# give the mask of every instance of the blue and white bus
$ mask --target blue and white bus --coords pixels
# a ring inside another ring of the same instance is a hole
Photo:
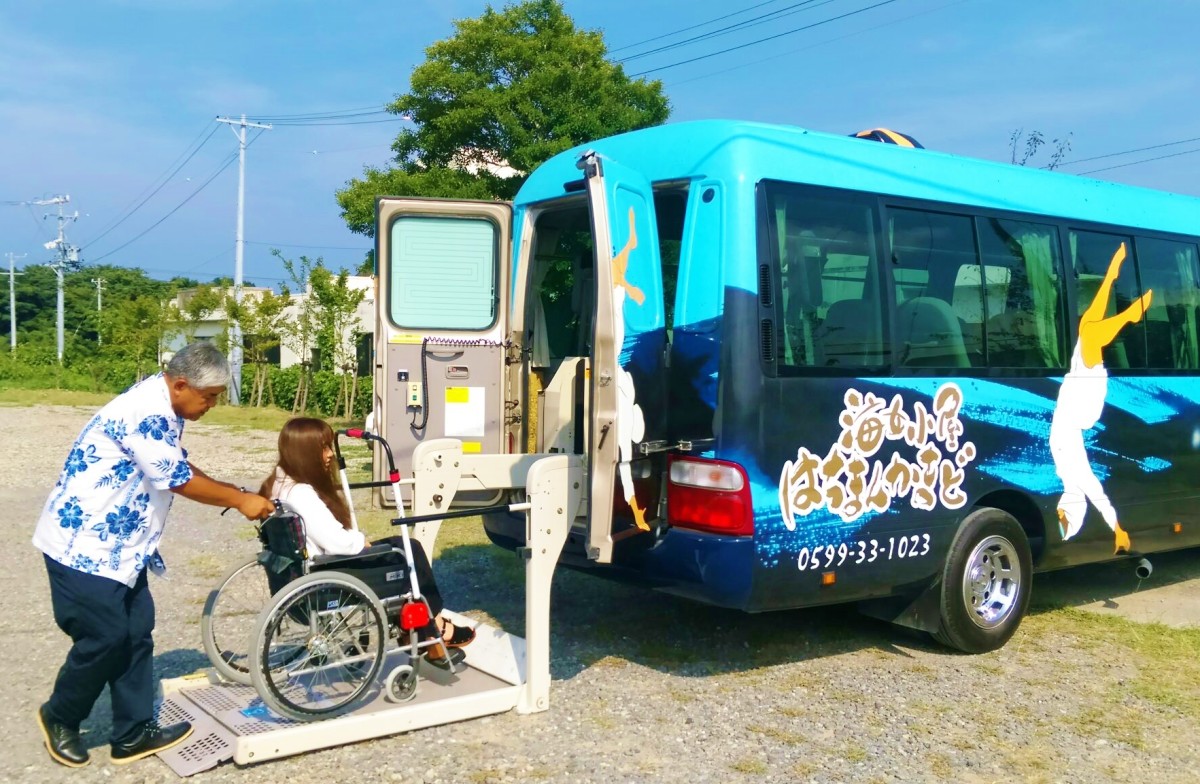
[[[556,156],[531,173],[513,203],[382,198],[378,203],[377,405],[384,434],[404,455],[425,438],[458,437],[468,452],[586,454],[589,516],[571,532],[561,563],[621,575],[695,600],[752,611],[853,602],[869,613],[927,631],[951,647],[978,652],[1003,646],[1026,611],[1033,572],[1199,545],[1200,371],[1200,199],[795,128],[727,120],[665,125],[599,140]],[[493,542],[520,547],[524,519],[492,514],[484,522]]]

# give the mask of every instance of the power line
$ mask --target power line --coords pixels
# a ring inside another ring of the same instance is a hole
[[[335,117],[358,116],[362,114],[380,113],[386,110],[386,106],[374,105],[341,110],[332,110],[308,113],[281,115],[256,115],[255,120],[268,120],[281,123],[293,120],[303,120]]]
[[[1198,152],[1200,152],[1199,148],[1184,151],[1121,164],[1084,171],[1077,174],[1081,175],[1090,174],[1105,171],[1137,165],[1154,161],[1186,155]]]
[[[685,60],[654,68],[630,75],[630,78],[635,78],[724,54],[753,46],[800,32],[863,13],[895,2],[898,0],[884,0],[880,2],[852,11],[828,18],[797,28],[743,44]]]
[[[897,24],[922,16],[931,14],[969,1],[967,0],[955,0],[947,4],[875,25],[864,28],[808,45],[792,49],[773,55],[686,79],[668,82],[668,87],[674,87],[692,82],[698,81],[785,57],[840,41],[849,38]]]
[[[396,122],[411,121],[411,116],[406,114],[401,116],[372,120],[350,120],[344,121],[336,120],[319,120],[307,122],[272,122],[276,125],[290,127],[336,126],[367,124],[372,124]]]
[[[1098,160],[1146,151],[1193,142],[1200,141],[1200,137],[1194,137],[1192,138],[1132,149],[1064,162],[1060,166],[1070,165]]]
[[[610,55],[614,53],[666,38],[724,20],[776,2],[781,0],[768,0],[747,8],[693,25],[646,39],[609,50]]]
[[[234,162],[238,159],[237,153],[233,153],[226,160],[207,180],[175,207],[153,224],[126,242],[110,251],[92,260],[95,263],[114,254],[139,239],[165,221],[202,191],[220,174]]]
[[[163,177],[161,183],[130,209],[128,205],[117,215],[125,214],[100,232],[101,233],[83,244],[89,245],[98,241],[123,223],[134,214],[164,187],[199,151],[217,130],[214,126],[197,146],[196,141],[203,134],[203,130],[189,145],[181,155],[187,154],[185,158],[176,165],[164,178],[161,174],[152,183]],[[190,153],[186,152],[190,149]]]
[[[774,11],[722,28],[687,39],[626,57],[617,61],[624,63],[647,56],[733,33],[742,31],[751,27],[776,21],[787,16],[834,2],[836,0],[804,0],[785,8]]]
[[[131,244],[155,228],[176,212],[207,187],[211,182],[240,156],[236,152],[231,154],[217,170],[194,191],[164,216],[128,241],[93,260],[94,263],[110,256]],[[246,148],[250,147],[261,135],[262,130],[246,143]]]

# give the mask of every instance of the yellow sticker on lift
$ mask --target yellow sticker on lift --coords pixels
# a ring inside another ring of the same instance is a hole
[[[481,453],[482,449],[482,445],[481,442],[471,441],[462,441],[463,453]]]
[[[422,335],[418,334],[399,333],[390,335],[388,339],[388,344],[421,344],[424,339]]]
[[[446,403],[468,403],[470,395],[470,387],[446,387]]]

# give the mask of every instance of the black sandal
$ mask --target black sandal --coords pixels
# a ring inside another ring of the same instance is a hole
[[[458,626],[444,617],[438,619],[440,623],[440,631],[443,643],[449,648],[456,649],[464,647],[472,642],[475,638],[475,631],[472,627],[462,626]],[[445,633],[448,626],[454,630],[448,638]]]
[[[455,668],[465,659],[465,655],[461,650],[447,648],[445,644],[435,642],[427,646],[422,656],[425,661],[431,665],[448,672],[454,672]]]

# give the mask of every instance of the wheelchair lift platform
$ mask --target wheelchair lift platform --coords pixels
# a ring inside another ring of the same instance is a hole
[[[460,441],[439,438],[419,445],[414,455],[414,513],[421,516],[447,511],[457,490],[526,487],[528,502],[511,506],[512,511],[526,511],[526,546],[521,552],[526,564],[526,635],[524,639],[447,610],[444,614],[458,625],[474,625],[477,637],[463,650],[465,661],[454,674],[421,662],[416,696],[405,702],[393,702],[386,696],[382,676],[364,701],[349,713],[322,721],[299,722],[276,715],[267,708],[253,687],[223,681],[213,670],[162,681],[163,697],[157,717],[162,725],[187,720],[196,728],[188,741],[157,755],[180,776],[190,776],[229,760],[244,765],[429,727],[516,710],[524,715],[549,708],[549,600],[553,572],[568,533],[582,507],[584,474],[581,457],[572,455],[463,455]],[[431,554],[440,522],[415,524],[414,534]],[[388,653],[380,675],[410,660],[406,652],[399,648]]]

